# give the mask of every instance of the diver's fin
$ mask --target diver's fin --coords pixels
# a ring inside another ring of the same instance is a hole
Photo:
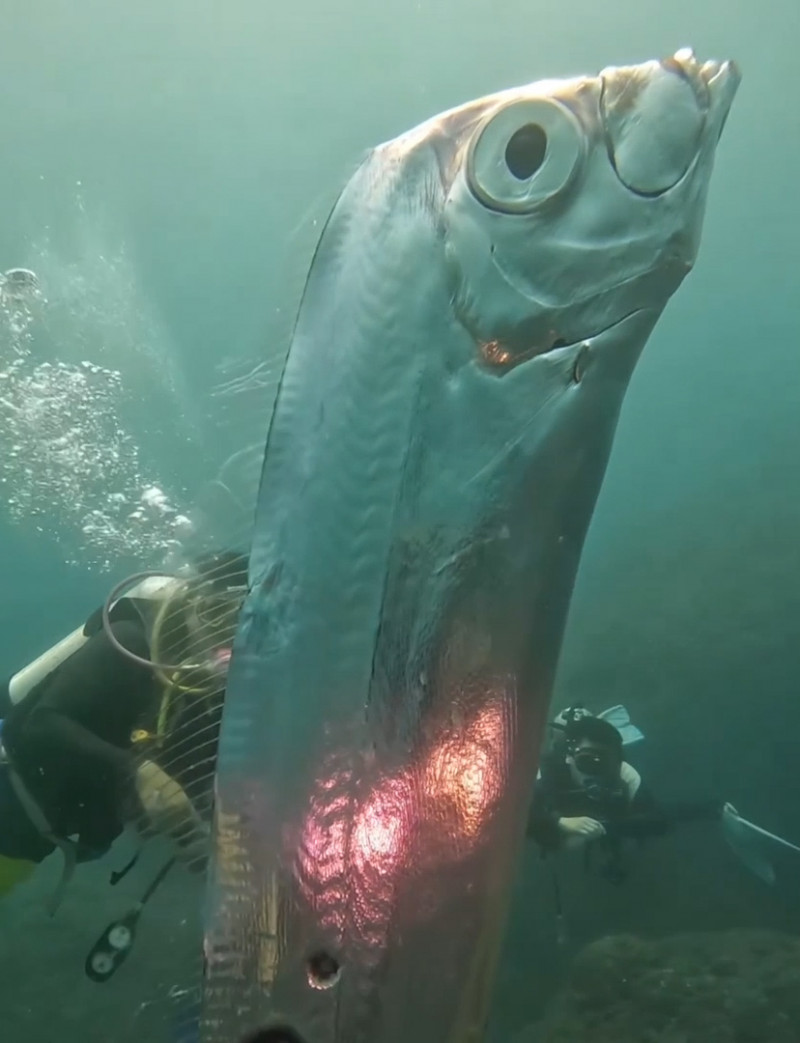
[[[9,763],[8,768],[10,783],[22,807],[33,825],[41,835],[63,854],[63,865],[58,884],[47,905],[48,914],[53,918],[60,906],[68,885],[72,878],[77,862],[77,845],[74,841],[56,834],[52,829],[46,816],[23,782],[13,766]]]
[[[642,741],[645,737],[642,731],[631,723],[627,709],[622,705],[617,705],[600,712],[598,716],[614,726],[622,734],[623,745],[627,746]]]
[[[776,844],[800,854],[800,847],[742,818],[731,804],[725,804],[722,817],[723,833],[728,843],[746,867],[768,885],[775,884],[775,872],[768,856],[769,844]]]

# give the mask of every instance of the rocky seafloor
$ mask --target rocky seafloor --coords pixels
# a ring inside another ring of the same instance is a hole
[[[800,938],[787,934],[754,930],[676,935],[660,939],[647,939],[629,935],[611,936],[589,945],[575,960],[568,982],[551,1004],[543,1020],[523,1031],[513,1043],[732,1043],[798,1043],[800,1039]]]

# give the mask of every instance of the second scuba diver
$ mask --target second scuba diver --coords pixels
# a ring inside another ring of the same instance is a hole
[[[623,736],[611,722],[578,708],[571,708],[561,715],[560,737],[543,759],[528,825],[528,835],[545,853],[602,841],[594,847],[606,856],[601,872],[611,879],[620,880],[624,877],[621,855],[622,841],[627,838],[642,840],[667,834],[679,821],[720,820],[725,806],[722,800],[701,801],[667,808],[659,803],[645,785],[636,769],[623,759]]]
[[[247,580],[247,559],[227,551],[198,561],[188,580],[150,577],[88,619],[85,625],[13,677],[0,697],[0,895],[9,890],[55,849],[61,849],[65,862],[56,905],[76,863],[100,858],[128,824],[135,824],[141,834],[158,833],[173,841],[176,857],[195,869],[204,865],[213,776],[227,664]]]
[[[624,707],[615,707],[596,717],[580,706],[564,710],[553,722],[559,736],[544,756],[534,792],[527,833],[545,855],[566,849],[583,848],[588,865],[594,856],[599,856],[599,872],[613,883],[621,883],[628,874],[623,857],[626,840],[641,842],[668,834],[683,823],[698,822],[721,823],[726,839],[746,866],[768,884],[775,881],[770,859],[776,844],[800,854],[800,848],[741,818],[730,804],[718,799],[663,803],[651,793],[634,767],[624,760],[624,743],[638,741],[644,737],[630,722]]]

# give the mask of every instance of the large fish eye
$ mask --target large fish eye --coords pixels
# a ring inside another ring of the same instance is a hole
[[[469,149],[466,165],[467,180],[471,190],[478,200],[491,209],[506,212],[525,212],[535,209],[562,191],[572,179],[584,150],[584,139],[578,120],[565,106],[554,100],[542,98],[515,101],[491,112],[475,134]]]

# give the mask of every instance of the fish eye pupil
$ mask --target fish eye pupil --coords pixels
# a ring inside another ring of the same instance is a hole
[[[522,181],[527,180],[535,174],[543,164],[547,150],[547,136],[544,130],[539,124],[530,123],[521,127],[512,135],[507,144],[505,152],[505,159],[509,172],[516,178]]]

